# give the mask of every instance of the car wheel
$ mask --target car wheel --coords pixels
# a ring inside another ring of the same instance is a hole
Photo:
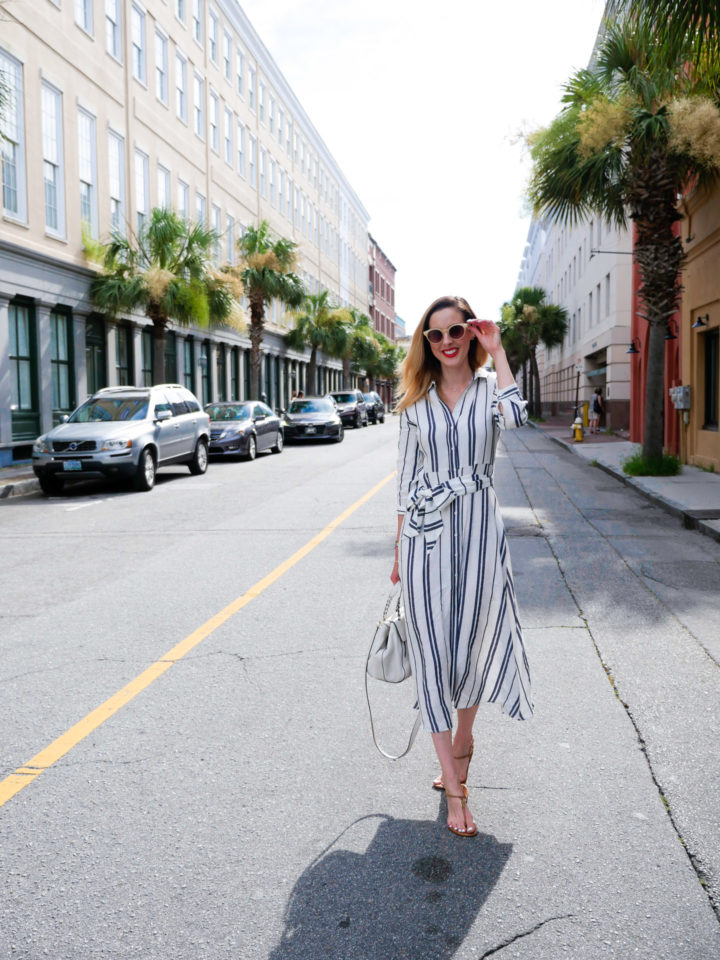
[[[257,445],[255,437],[251,436],[248,442],[248,448],[246,453],[244,457],[245,460],[252,461],[256,458],[257,450]]]
[[[334,442],[339,443],[343,441],[344,437],[344,431],[342,425],[339,430],[339,432]]]
[[[196,445],[193,457],[188,465],[191,474],[196,475],[201,475],[206,472],[208,465],[208,447],[205,439],[199,439]]]
[[[358,412],[355,417],[354,424],[354,428],[357,429],[361,427],[362,425],[362,417],[360,413]]]
[[[60,495],[63,491],[64,484],[62,480],[56,476],[52,475],[40,475],[38,479],[40,487],[43,493],[48,496],[56,495]]]
[[[140,456],[136,473],[134,479],[134,486],[137,491],[151,491],[155,484],[156,474],[156,463],[152,452],[150,448],[145,448],[142,452]]]
[[[384,412],[383,414],[379,416],[378,421],[380,424],[384,423],[385,417]]]
[[[366,414],[362,424],[364,428],[369,426],[369,418],[367,414]]]
[[[278,431],[276,443],[273,447],[272,450],[273,453],[278,454],[282,452],[284,445],[284,439],[282,430],[279,429]]]

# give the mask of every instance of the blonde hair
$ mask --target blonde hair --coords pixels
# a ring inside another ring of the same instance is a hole
[[[440,381],[442,377],[442,366],[434,355],[424,333],[433,314],[441,309],[452,308],[461,313],[465,321],[476,319],[476,315],[466,300],[462,297],[446,296],[437,299],[428,307],[413,335],[407,355],[401,365],[400,397],[396,407],[396,412],[401,412],[426,395],[432,380]],[[474,335],[469,348],[468,358],[469,366],[473,373],[487,362],[488,356]]]

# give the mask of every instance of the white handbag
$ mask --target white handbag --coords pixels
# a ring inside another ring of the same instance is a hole
[[[382,619],[378,624],[367,656],[365,676],[365,687],[370,717],[371,731],[375,745],[379,752],[388,759],[395,760],[402,758],[410,751],[422,721],[419,712],[412,730],[407,747],[404,752],[396,756],[388,753],[381,748],[376,738],[368,689],[368,676],[378,680],[395,684],[400,683],[411,676],[411,666],[407,647],[406,624],[401,602],[401,590],[391,591],[386,604]]]

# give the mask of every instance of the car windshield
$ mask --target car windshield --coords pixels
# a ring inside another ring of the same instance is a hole
[[[337,403],[350,403],[356,401],[356,396],[351,393],[336,393],[331,394]]]
[[[251,415],[251,409],[249,405],[226,406],[217,404],[210,404],[205,407],[205,411],[209,416],[212,421],[239,421],[248,420]]]
[[[146,418],[148,407],[148,396],[124,396],[115,398],[92,398],[79,407],[69,418],[69,422],[79,423],[88,422],[110,422],[119,421],[142,420]]]
[[[292,414],[315,413],[332,413],[334,408],[330,400],[323,399],[304,399],[292,401],[288,409],[288,413]]]
[[[365,400],[370,402],[374,402],[374,397],[373,395],[368,393],[369,394],[363,394],[363,396]]]

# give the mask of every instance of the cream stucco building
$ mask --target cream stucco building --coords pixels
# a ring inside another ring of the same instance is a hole
[[[326,287],[338,302],[367,309],[369,215],[236,0],[15,0],[3,8],[0,65],[10,95],[3,119],[2,170],[3,209],[0,224],[0,463],[43,431],[94,389],[106,385],[149,382],[153,352],[145,317],[127,317],[116,323],[94,313],[87,296],[90,273],[83,252],[83,222],[94,237],[106,238],[112,227],[136,230],[155,206],[170,206],[191,220],[204,220],[221,235],[217,261],[234,260],[236,241],[245,226],[267,219],[275,231],[299,243],[299,267],[310,292]],[[174,330],[168,339],[167,358],[171,369],[204,400],[247,396],[249,340],[235,331]],[[264,346],[263,387],[271,403],[280,407],[294,387],[302,386],[305,355],[288,349],[283,336],[287,321],[278,305],[273,305]],[[323,360],[323,387],[339,385],[340,362]]]

